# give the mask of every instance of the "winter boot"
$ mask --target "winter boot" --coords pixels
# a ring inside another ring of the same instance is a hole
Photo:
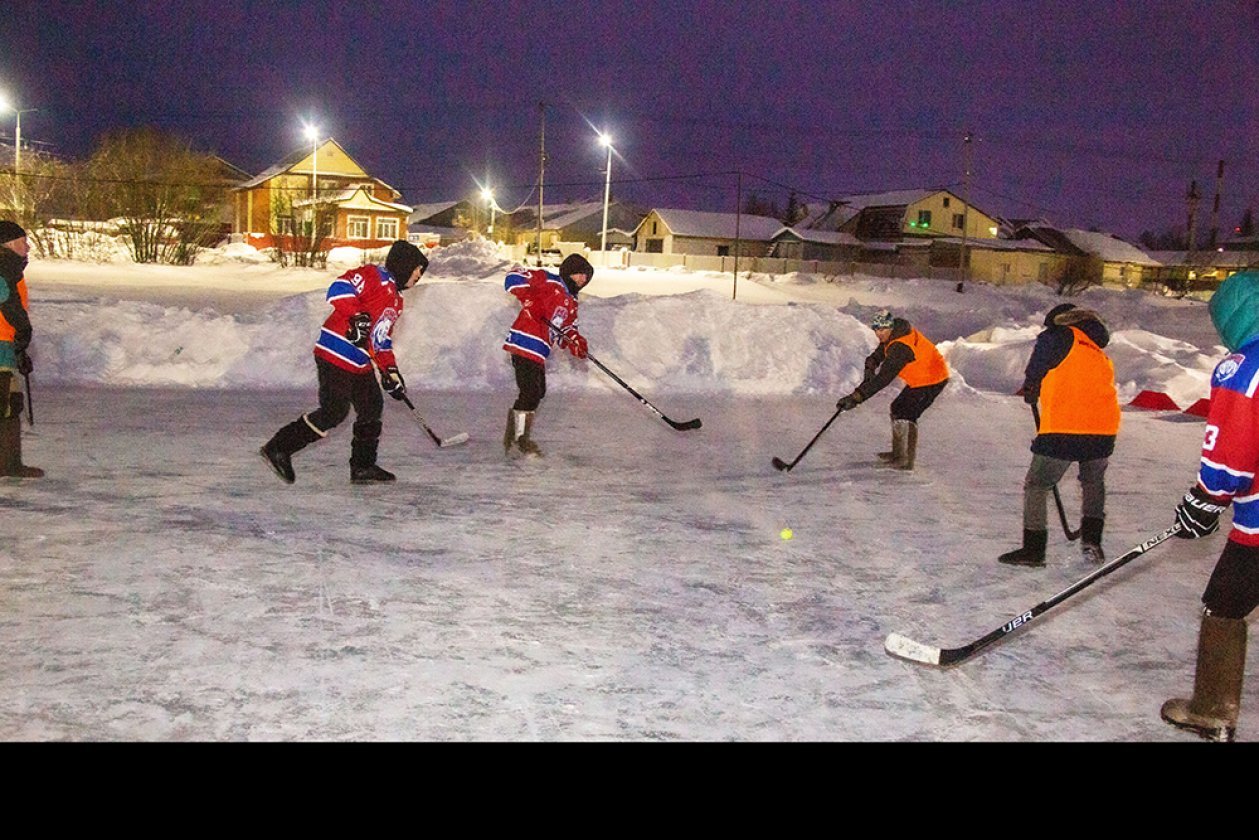
[[[1047,542],[1047,531],[1043,530],[1035,531],[1024,529],[1022,547],[1003,554],[999,558],[999,562],[1006,564],[1013,565],[1036,567],[1043,567],[1046,563],[1045,559]]]
[[[392,482],[396,480],[396,475],[378,466],[376,462],[378,446],[378,439],[371,440],[352,440],[352,452],[350,462],[351,482],[355,484],[368,484],[382,482]]]
[[[1099,565],[1105,562],[1105,556],[1101,544],[1104,519],[1096,517],[1083,517],[1081,525],[1081,548],[1084,559],[1092,564]]]
[[[1172,699],[1163,704],[1160,715],[1167,723],[1193,732],[1207,740],[1229,742],[1233,740],[1239,712],[1246,655],[1247,627],[1245,620],[1216,617],[1204,611],[1200,633],[1194,688],[1192,699]]]
[[[22,464],[21,441],[21,420],[19,415],[0,418],[0,476],[22,478],[38,478],[44,476],[44,470]]]
[[[543,453],[539,447],[530,439],[536,413],[535,411],[525,411],[515,410],[513,413],[515,442],[520,452],[526,457],[541,457]]]
[[[509,454],[516,441],[516,422],[515,417],[516,411],[513,409],[509,409],[503,443],[505,453]]]
[[[876,453],[878,458],[883,461],[888,462],[897,460],[897,453],[896,432],[897,428],[895,419],[891,421],[892,433],[892,449],[887,451]]]
[[[305,415],[283,427],[259,450],[260,455],[284,482],[291,484],[295,482],[295,472],[291,462],[291,455],[325,435],[312,427]]]
[[[917,436],[917,426],[915,422],[907,420],[894,420],[893,425],[893,457],[887,462],[887,466],[902,470],[913,470],[916,452]]]

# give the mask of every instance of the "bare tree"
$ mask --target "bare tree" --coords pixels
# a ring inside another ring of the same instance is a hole
[[[322,269],[326,267],[336,214],[335,206],[318,198],[298,195],[286,190],[279,190],[273,199],[271,219],[271,233],[276,246],[272,256],[274,260],[285,267],[289,265]]]
[[[171,264],[191,264],[200,248],[213,244],[221,233],[221,220],[230,180],[223,175],[221,162],[213,156],[192,151],[185,141],[147,126],[107,133],[86,165],[86,178],[109,189],[92,190],[92,208],[97,219],[116,219],[136,262],[157,262]]]

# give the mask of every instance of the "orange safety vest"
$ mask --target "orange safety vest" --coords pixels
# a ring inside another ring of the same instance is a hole
[[[1071,326],[1075,341],[1065,359],[1044,377],[1039,393],[1041,419],[1039,434],[1117,435],[1120,423],[1120,411],[1114,379],[1113,363],[1096,343],[1077,327]]]
[[[914,360],[908,364],[897,374],[909,387],[923,387],[940,383],[948,379],[949,371],[945,360],[933,343],[915,329],[911,328],[910,332],[906,335],[893,339],[889,344],[900,342],[906,344],[914,353]]]
[[[13,326],[0,314],[0,341],[10,342],[14,339],[16,332]],[[17,287],[20,301],[23,308],[29,312],[28,296],[27,289],[24,277],[18,280]]]

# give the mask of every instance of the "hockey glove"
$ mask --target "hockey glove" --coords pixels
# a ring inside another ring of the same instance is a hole
[[[18,373],[24,376],[29,375],[33,370],[33,364],[28,353],[22,351],[17,354],[16,363]]]
[[[1037,403],[1039,395],[1039,386],[1030,386],[1024,385],[1022,396],[1025,403],[1030,405],[1034,405]]]
[[[1185,539],[1196,539],[1214,533],[1219,527],[1218,519],[1225,506],[1213,502],[1199,487],[1194,486],[1183,498],[1176,511],[1176,522],[1181,526],[1176,536]]]
[[[574,329],[570,329],[563,334],[563,338],[566,349],[577,359],[585,359],[588,354],[588,344],[586,338]]]
[[[367,313],[358,313],[351,317],[349,325],[345,334],[345,338],[357,347],[366,347],[371,329],[371,316]]]
[[[400,401],[403,400],[406,394],[406,386],[402,376],[396,366],[390,366],[380,371],[381,388],[385,391],[393,398]]]
[[[846,411],[851,410],[858,406],[864,400],[859,392],[854,392],[839,399],[836,404],[837,409],[841,411]]]

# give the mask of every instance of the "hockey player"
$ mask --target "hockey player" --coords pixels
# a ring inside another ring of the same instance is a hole
[[[325,436],[347,416],[352,405],[355,412],[350,463],[350,480],[356,484],[394,481],[396,476],[376,465],[383,406],[381,388],[400,401],[406,394],[406,385],[398,369],[392,346],[392,332],[403,308],[402,290],[414,287],[427,267],[428,260],[415,245],[400,239],[390,247],[384,266],[368,264],[346,272],[332,282],[326,297],[333,310],[324,323],[314,348],[319,387],[319,407],[281,428],[260,450],[262,456],[285,483],[296,481],[290,456]],[[380,388],[372,372],[373,364],[379,369]]]
[[[552,345],[557,341],[576,358],[583,359],[587,357],[587,342],[577,329],[578,294],[591,280],[594,269],[582,255],[571,254],[561,262],[558,276],[542,269],[514,268],[505,278],[505,289],[519,299],[521,310],[511,327],[503,347],[510,355],[518,390],[518,397],[509,412],[503,441],[505,452],[510,453],[514,446],[526,456],[541,456],[542,452],[532,438],[535,414],[546,392],[545,364],[550,355]]]
[[[0,222],[0,476],[36,478],[44,476],[43,470],[22,464],[21,443],[21,416],[24,406],[23,393],[18,389],[17,376],[30,374],[34,368],[28,350],[32,337],[32,329],[27,310],[28,296],[24,273],[28,262],[29,246],[25,230],[9,219]]]
[[[1085,560],[1097,564],[1104,562],[1102,539],[1105,511],[1105,474],[1121,421],[1112,361],[1104,352],[1110,334],[1096,313],[1065,302],[1049,310],[1024,373],[1023,400],[1030,405],[1040,404],[1040,425],[1031,446],[1033,457],[1024,481],[1023,510],[1023,546],[999,556],[999,562],[1012,565],[1044,567],[1048,534],[1047,525],[1047,497],[1073,463],[1078,463],[1082,497],[1081,550]]]
[[[899,376],[907,385],[891,404],[892,450],[878,453],[878,457],[895,469],[912,470],[915,464],[917,441],[917,421],[947,385],[949,372],[947,364],[935,345],[904,319],[895,317],[886,309],[876,314],[870,323],[879,345],[864,362],[864,378],[854,391],[837,401],[837,409],[844,411],[850,410],[871,397]]]
[[[1209,301],[1209,313],[1222,342],[1231,352],[1214,369],[1197,481],[1177,507],[1178,537],[1194,539],[1216,532],[1220,513],[1231,503],[1233,508],[1231,532],[1202,596],[1203,607],[1192,698],[1168,700],[1160,709],[1163,720],[1211,740],[1232,741],[1238,720],[1246,655],[1247,633],[1246,618],[1259,603],[1259,495],[1255,481],[1259,470],[1259,381],[1259,271],[1250,270],[1228,277]]]

